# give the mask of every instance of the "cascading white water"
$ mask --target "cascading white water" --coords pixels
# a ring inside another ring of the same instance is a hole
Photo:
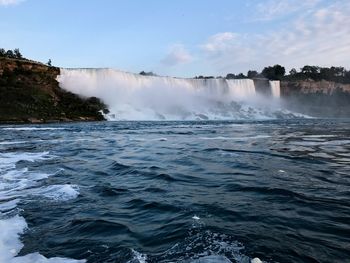
[[[222,79],[186,79],[169,77],[147,76],[128,73],[112,69],[61,69],[61,73],[57,78],[62,88],[87,97],[95,96],[103,100],[109,107],[110,113],[109,118],[120,120],[185,120],[208,119],[244,119],[273,117],[265,109],[261,109],[262,98],[256,92],[253,79],[234,79],[230,80]]]
[[[271,92],[272,96],[275,98],[280,98],[280,81],[269,81]]]
[[[256,95],[256,91],[255,88],[254,81],[250,79],[228,79],[230,80],[226,80],[227,84],[228,84],[231,95],[232,100],[243,99],[247,100],[252,98]]]

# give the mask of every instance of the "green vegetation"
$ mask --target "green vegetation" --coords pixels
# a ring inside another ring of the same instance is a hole
[[[194,77],[194,79],[213,79],[216,77],[212,76],[203,76],[202,75]]]
[[[156,74],[151,71],[149,72],[142,71],[138,74],[145,76],[158,76]]]
[[[18,48],[17,48],[13,50],[6,50],[8,51],[4,50],[6,49],[0,48],[0,58],[4,58],[19,59],[24,59]]]
[[[285,76],[285,68],[282,66],[277,64],[277,65],[265,67],[260,74],[258,71],[254,70],[249,70],[245,76],[243,73],[236,74],[238,75],[231,73],[226,74],[226,79],[241,79],[248,78],[252,79],[257,78],[265,78],[271,80],[282,80]]]
[[[313,66],[305,65],[307,66],[302,67],[299,72],[295,69],[292,69],[289,73],[289,74],[283,79],[292,81],[297,80],[302,80],[311,79],[317,81],[324,80],[336,82],[346,84],[350,84],[350,71],[347,70],[343,67],[333,67],[333,66],[329,68],[325,67]]]
[[[265,78],[271,80],[284,80],[289,81],[310,80],[319,81],[323,80],[346,84],[350,84],[350,71],[345,69],[344,67],[325,67],[313,66],[307,65],[303,67],[298,71],[295,69],[290,70],[288,75],[285,74],[286,72],[284,67],[277,64],[277,65],[265,67],[260,73],[254,70],[249,70],[245,76],[243,73],[236,74],[230,73],[226,74],[226,79],[231,79],[254,78]]]
[[[279,65],[273,65],[275,66],[266,67],[262,70],[261,75],[271,80],[282,80],[285,74],[285,69],[283,66]]]

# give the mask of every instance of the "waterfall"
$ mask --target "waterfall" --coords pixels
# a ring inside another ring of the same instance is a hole
[[[230,97],[234,100],[241,99],[248,99],[253,97],[256,95],[255,84],[254,86],[254,81],[250,79],[232,79],[226,80],[226,81],[229,87],[232,97]]]
[[[266,117],[272,117],[265,110],[261,110],[262,96],[257,93],[252,79],[233,79],[228,80],[220,78],[216,79],[189,79],[168,77],[146,76],[124,72],[112,69],[61,69],[60,74],[57,78],[61,88],[88,97],[94,96],[103,100],[109,107],[110,113],[109,118],[120,120],[185,120],[208,119],[246,119]],[[272,93],[275,97],[279,96],[279,82],[270,82]]]
[[[280,81],[269,81],[270,89],[271,89],[271,93],[274,98],[280,98]]]

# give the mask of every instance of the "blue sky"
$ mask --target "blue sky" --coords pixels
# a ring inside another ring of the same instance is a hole
[[[340,65],[350,68],[350,1],[340,0],[329,1],[323,0],[180,0],[173,1],[159,0],[51,0],[0,0],[0,46],[8,49],[19,48],[26,57],[45,62],[51,57],[54,65],[62,67],[110,67],[133,72],[138,72],[142,70],[153,71],[159,74],[183,77],[188,77],[201,74],[208,75],[225,75],[230,72],[237,73],[242,72],[246,73],[248,69],[260,70],[265,66],[278,63],[284,65],[287,69],[298,68],[306,64],[315,64],[323,66]]]

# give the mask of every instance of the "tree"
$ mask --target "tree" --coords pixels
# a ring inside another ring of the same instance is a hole
[[[343,67],[331,67],[330,69],[333,74],[334,77],[341,77],[345,76],[345,68]]]
[[[9,50],[7,51],[5,56],[8,58],[15,58],[15,55],[12,50]]]
[[[272,67],[271,66],[263,68],[262,75],[267,78],[271,80],[281,80],[285,74],[285,68],[282,66],[277,64]]]
[[[297,70],[294,68],[292,68],[289,72],[290,76],[291,74],[292,76],[297,74]]]
[[[243,79],[247,78],[243,73],[239,73],[236,77],[238,79]]]
[[[320,67],[316,66],[305,65],[302,69],[301,67],[301,72],[306,78],[310,78],[315,80],[319,80],[320,78]]]
[[[20,59],[24,58],[23,57],[18,48],[16,48],[16,50],[15,48],[13,52],[15,57],[15,58]]]
[[[47,63],[48,66],[52,66],[52,62],[50,58]]]
[[[344,80],[345,83],[350,83],[350,71],[346,71],[345,73]]]
[[[5,49],[1,48],[0,49],[0,57],[5,57],[6,53]]]
[[[158,76],[156,74],[151,71],[149,72],[142,71],[138,74],[145,76]]]
[[[254,70],[249,70],[247,73],[247,77],[253,79],[251,78],[256,78],[258,76],[258,72]]]
[[[236,75],[235,77],[235,74],[231,73],[228,73],[226,76],[226,79],[235,79]]]

